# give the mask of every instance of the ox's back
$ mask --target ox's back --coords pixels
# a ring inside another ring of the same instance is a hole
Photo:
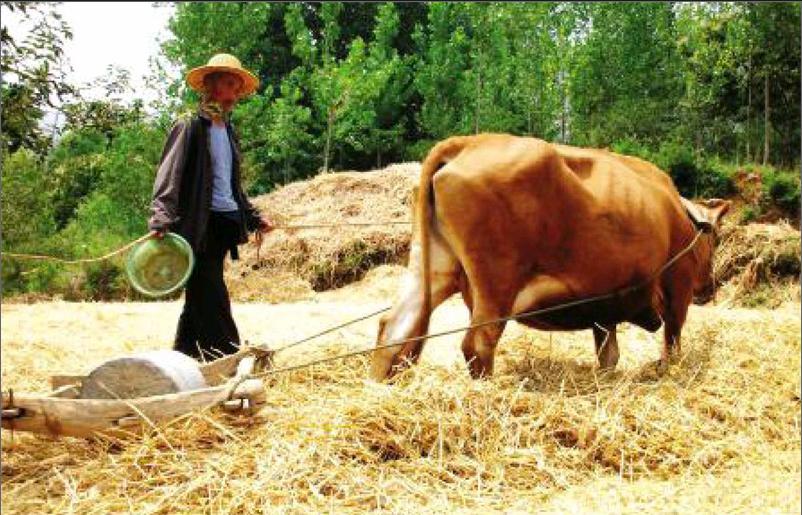
[[[558,275],[570,281],[572,287],[587,293],[604,292],[647,276],[668,260],[681,244],[689,225],[683,217],[679,197],[668,177],[657,169],[637,168],[625,159],[604,151],[551,144],[542,140],[497,134],[483,134],[474,137],[438,174],[460,178],[439,180],[438,197],[439,212],[448,217],[453,239],[482,238],[488,241],[487,248],[475,241],[470,245],[474,254],[519,254],[522,268],[535,268],[541,273]]]

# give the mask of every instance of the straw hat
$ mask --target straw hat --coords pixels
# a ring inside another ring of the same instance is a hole
[[[259,79],[251,72],[243,68],[240,62],[235,56],[229,54],[222,53],[212,56],[206,65],[194,68],[188,72],[186,79],[189,86],[196,91],[203,92],[204,88],[203,80],[206,75],[216,72],[226,72],[234,74],[240,77],[243,82],[243,90],[241,94],[242,97],[249,95],[255,91],[259,84]]]

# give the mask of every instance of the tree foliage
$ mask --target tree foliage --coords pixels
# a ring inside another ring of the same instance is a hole
[[[3,48],[0,58],[0,72],[3,78],[0,93],[2,97],[3,113],[2,132],[0,136],[0,144],[12,152],[20,148],[28,148],[39,154],[45,153],[50,145],[51,135],[46,133],[40,125],[46,109],[58,109],[58,102],[71,98],[76,88],[65,80],[69,65],[63,53],[64,41],[72,38],[72,33],[58,11],[48,4],[19,1],[13,1],[0,4],[9,12],[20,12],[33,28],[22,40],[15,40],[5,24],[0,27],[0,44]]]
[[[91,85],[105,93],[100,99],[85,98],[82,86],[67,83],[63,44],[72,34],[51,3],[3,2],[2,10],[24,15],[33,29],[24,37],[15,37],[2,25],[2,81],[3,237],[6,248],[40,250],[71,256],[95,254],[143,233],[155,169],[170,121],[196,106],[198,96],[185,86],[183,75],[219,51],[234,54],[261,79],[257,93],[239,103],[233,115],[244,155],[243,174],[249,194],[263,193],[279,185],[333,169],[364,170],[403,160],[420,160],[437,140],[453,135],[497,131],[578,145],[604,147],[647,158],[669,172],[684,195],[727,195],[733,192],[732,171],[743,168],[760,172],[765,180],[763,201],[793,214],[799,203],[798,174],[779,171],[800,165],[800,5],[792,3],[725,3],[420,2],[178,3],[168,25],[170,35],[154,58],[154,73],[144,86],[164,90],[155,116],[147,116],[141,101],[126,101],[138,89],[125,70],[113,68]],[[3,266],[4,288],[46,289],[66,277],[48,265],[22,275],[20,264]],[[86,288],[113,292],[118,277],[112,268],[85,269]],[[42,127],[44,111],[58,109],[66,121],[62,132],[55,135]],[[176,66],[182,74],[170,77],[167,64]]]

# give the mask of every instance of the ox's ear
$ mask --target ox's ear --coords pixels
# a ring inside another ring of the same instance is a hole
[[[722,218],[728,213],[731,207],[732,203],[731,201],[716,198],[703,201],[702,203],[707,209],[707,219],[716,227],[718,227]]]
[[[680,196],[680,199],[685,210],[695,226],[705,232],[711,232],[713,228],[713,223],[709,218],[704,207],[700,206],[693,202],[685,198]]]

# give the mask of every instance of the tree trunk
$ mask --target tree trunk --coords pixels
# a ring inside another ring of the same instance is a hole
[[[764,108],[764,143],[763,166],[767,165],[769,160],[770,144],[770,110],[769,87],[769,77],[767,72],[764,78],[765,107]]]
[[[565,144],[566,140],[566,102],[565,79],[565,75],[562,71],[560,75],[561,91],[561,101],[562,105],[561,114],[561,143]]]
[[[750,162],[751,158],[750,146],[751,134],[751,110],[752,94],[751,71],[751,51],[750,53],[748,63],[747,79],[748,87],[748,99],[746,121],[746,155],[745,162]]]
[[[333,112],[330,108],[327,123],[327,132],[324,153],[324,159],[323,174],[328,172],[331,138],[333,122]]]
[[[593,131],[594,127],[593,125],[594,121],[594,117],[593,115],[595,110],[592,106],[589,115],[589,130],[588,139],[592,146],[598,146],[595,140],[595,136]]]
[[[529,136],[533,136],[532,127],[532,111],[531,106],[527,111],[527,133]]]
[[[480,109],[481,87],[481,68],[477,67],[476,95],[475,102],[475,121],[474,126],[475,134],[479,134],[480,120],[479,122],[480,113]]]

